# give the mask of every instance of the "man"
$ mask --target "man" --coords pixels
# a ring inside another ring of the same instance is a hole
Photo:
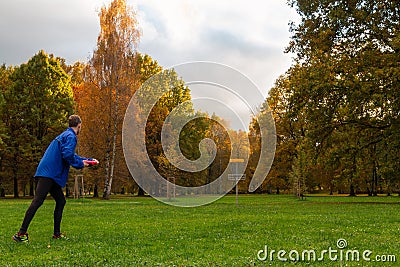
[[[63,210],[66,203],[62,188],[65,187],[68,177],[70,166],[79,169],[98,163],[97,159],[90,159],[79,156],[75,154],[75,150],[77,143],[77,135],[80,134],[82,121],[78,115],[71,115],[69,118],[69,128],[58,136],[51,142],[39,164],[34,178],[37,179],[36,194],[30,206],[26,212],[21,228],[12,238],[16,242],[29,242],[27,230],[31,221],[39,207],[42,205],[48,193],[53,197],[56,203],[54,211],[54,228],[53,239],[66,238],[61,232],[60,227]]]

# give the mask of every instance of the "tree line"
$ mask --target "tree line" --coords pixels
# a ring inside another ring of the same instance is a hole
[[[312,192],[365,193],[371,195],[399,192],[399,93],[400,11],[396,1],[372,1],[366,0],[344,1],[315,0],[309,1],[289,1],[289,5],[299,13],[301,20],[298,24],[291,23],[291,41],[285,51],[294,54],[293,65],[276,80],[259,112],[250,124],[248,132],[227,130],[223,127],[227,122],[213,114],[189,122],[179,135],[182,153],[189,159],[198,159],[200,152],[197,145],[205,138],[213,139],[217,148],[215,159],[207,169],[197,173],[187,173],[173,167],[167,160],[161,144],[161,130],[166,117],[178,104],[191,100],[190,89],[173,70],[164,70],[150,55],[143,55],[136,51],[140,36],[134,11],[122,0],[115,0],[99,11],[100,31],[96,48],[88,63],[66,64],[64,59],[40,51],[26,63],[14,66],[0,66],[0,189],[17,197],[21,194],[33,195],[34,185],[31,178],[40,159],[49,142],[66,127],[66,117],[75,112],[83,118],[83,130],[79,138],[78,154],[99,158],[101,165],[89,171],[72,171],[70,175],[83,174],[85,178],[85,188],[108,200],[111,193],[119,192],[143,195],[143,190],[135,184],[125,164],[121,136],[125,111],[133,94],[152,76],[163,71],[167,72],[168,82],[161,82],[155,86],[172,86],[173,90],[160,99],[153,108],[146,123],[146,149],[153,165],[165,178],[176,177],[175,183],[185,186],[197,186],[211,182],[225,170],[231,156],[240,153],[249,155],[245,181],[239,181],[239,191],[245,193],[258,163],[261,146],[259,119],[271,112],[275,120],[277,137],[275,158],[270,172],[257,192],[262,193],[283,192],[301,195]],[[199,112],[188,106],[180,114],[189,118]],[[69,188],[74,182],[70,179]]]
[[[322,0],[294,1],[288,3],[300,13],[301,21],[298,25],[291,24],[292,39],[286,50],[294,54],[294,62],[291,68],[278,78],[266,101],[274,115],[277,129],[277,147],[274,165],[270,174],[268,183],[276,188],[293,189],[298,194],[324,190],[331,193],[340,192],[352,194],[363,193],[371,194],[399,192],[400,172],[399,155],[400,75],[400,7],[396,1],[372,1],[368,0],[348,1],[326,1]]]
[[[77,152],[82,155],[92,156],[100,160],[101,165],[88,171],[71,170],[71,176],[85,175],[85,188],[98,196],[108,199],[111,193],[127,192],[141,195],[145,192],[136,185],[126,166],[123,152],[121,136],[123,119],[130,99],[140,86],[152,76],[163,71],[165,75],[162,81],[154,81],[153,88],[173,88],[159,100],[152,110],[146,122],[146,145],[148,155],[156,169],[167,178],[173,175],[177,177],[176,184],[188,186],[199,185],[209,182],[218,176],[229,158],[231,143],[227,141],[228,135],[224,133],[218,135],[218,168],[215,163],[208,169],[193,175],[174,168],[167,160],[161,144],[161,131],[163,123],[170,112],[178,105],[191,99],[190,90],[174,70],[165,70],[148,55],[143,55],[136,51],[140,36],[134,11],[122,0],[116,0],[99,10],[100,32],[97,45],[90,60],[86,63],[78,62],[72,65],[67,65],[64,59],[40,51],[25,63],[15,67],[2,65],[0,70],[1,84],[1,123],[0,186],[8,194],[13,193],[15,197],[34,194],[33,174],[40,159],[51,140],[67,127],[66,118],[73,113],[79,114],[83,121],[83,130],[79,137]],[[197,119],[188,123],[180,134],[180,146],[183,154],[190,159],[196,159],[200,154],[198,145],[202,139],[212,136],[213,132],[220,131],[223,120],[214,115],[202,114],[203,119]],[[199,112],[190,107],[180,111],[180,116],[193,117]],[[67,191],[72,190],[74,179],[69,179]]]

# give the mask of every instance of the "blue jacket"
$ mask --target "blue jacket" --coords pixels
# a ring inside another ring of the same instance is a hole
[[[46,151],[37,168],[35,175],[35,177],[44,177],[53,179],[54,181],[62,187],[64,187],[66,184],[70,167],[71,166],[77,169],[82,169],[84,166],[83,160],[88,159],[79,156],[75,154],[75,150],[77,143],[77,138],[75,133],[72,128],[68,128],[68,129],[55,138],[50,144]]]

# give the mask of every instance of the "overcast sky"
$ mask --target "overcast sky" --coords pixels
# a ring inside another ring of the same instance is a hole
[[[285,0],[128,0],[128,4],[132,5],[137,12],[138,19],[142,34],[138,51],[148,54],[165,68],[181,63],[193,61],[211,61],[231,66],[251,79],[265,97],[278,76],[289,68],[292,55],[283,52],[289,41],[290,36],[288,22],[298,20],[296,12],[287,5]],[[100,0],[0,0],[0,64],[18,65],[26,61],[41,49],[65,59],[70,65],[76,61],[87,61],[96,45],[99,28],[98,12],[101,6],[111,1]]]

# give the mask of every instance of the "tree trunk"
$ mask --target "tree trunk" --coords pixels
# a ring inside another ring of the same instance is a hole
[[[110,154],[112,147],[111,143],[110,136],[111,125],[113,125],[112,120],[113,117],[112,112],[112,98],[113,100],[112,93],[112,89],[110,88],[106,88],[108,91],[109,104],[108,111],[109,116],[107,128],[106,133],[107,137],[106,138],[106,145],[107,147],[105,161],[106,161],[105,168],[105,179],[103,193],[103,199],[109,200],[110,196],[108,188],[111,187],[110,184],[110,165],[111,165],[110,161],[111,159]],[[109,86],[112,86],[112,80],[110,84]],[[107,72],[104,68],[103,72]],[[103,67],[105,68],[105,65]]]
[[[145,194],[144,190],[139,186],[138,187],[138,196],[144,196]]]
[[[373,192],[373,196],[377,196],[378,194],[378,184],[377,173],[376,168],[374,163],[373,176],[373,187],[375,190]]]
[[[107,136],[106,144],[107,146],[106,154],[105,159],[105,177],[103,193],[103,199],[109,199],[109,194],[107,197],[107,192],[109,183],[110,169],[110,146],[109,148],[110,144],[109,137]]]
[[[107,149],[105,161],[106,161],[105,168],[105,180],[104,184],[103,199],[109,199],[109,194],[107,197],[107,193],[109,184],[109,178],[110,160],[110,153],[108,149]]]
[[[109,199],[110,197],[112,185],[115,162],[116,146],[116,125],[115,126],[115,130],[113,138],[113,145],[111,157],[111,164],[110,168],[109,177],[106,190],[105,189],[106,196],[105,194],[105,199]],[[114,123],[116,124],[116,122]]]
[[[18,185],[17,169],[15,165],[13,168],[13,175],[14,189],[13,187],[14,191],[14,198],[19,198]]]
[[[33,198],[34,194],[34,182],[33,178],[31,178],[29,183],[30,185],[29,196],[32,196]]]
[[[355,190],[353,184],[351,184],[350,189],[350,196],[356,196]]]
[[[372,196],[372,190],[369,189],[369,187],[367,187],[368,196]]]
[[[115,101],[114,110],[113,127],[112,146],[110,163],[110,168],[106,186],[104,191],[105,195],[103,196],[105,199],[109,199],[110,197],[112,185],[114,171],[115,163],[116,152],[116,148],[118,129],[118,119],[119,99],[118,76],[116,79],[116,84],[117,84],[116,88]]]
[[[97,184],[95,184],[94,189],[93,197],[95,198],[99,197]]]

